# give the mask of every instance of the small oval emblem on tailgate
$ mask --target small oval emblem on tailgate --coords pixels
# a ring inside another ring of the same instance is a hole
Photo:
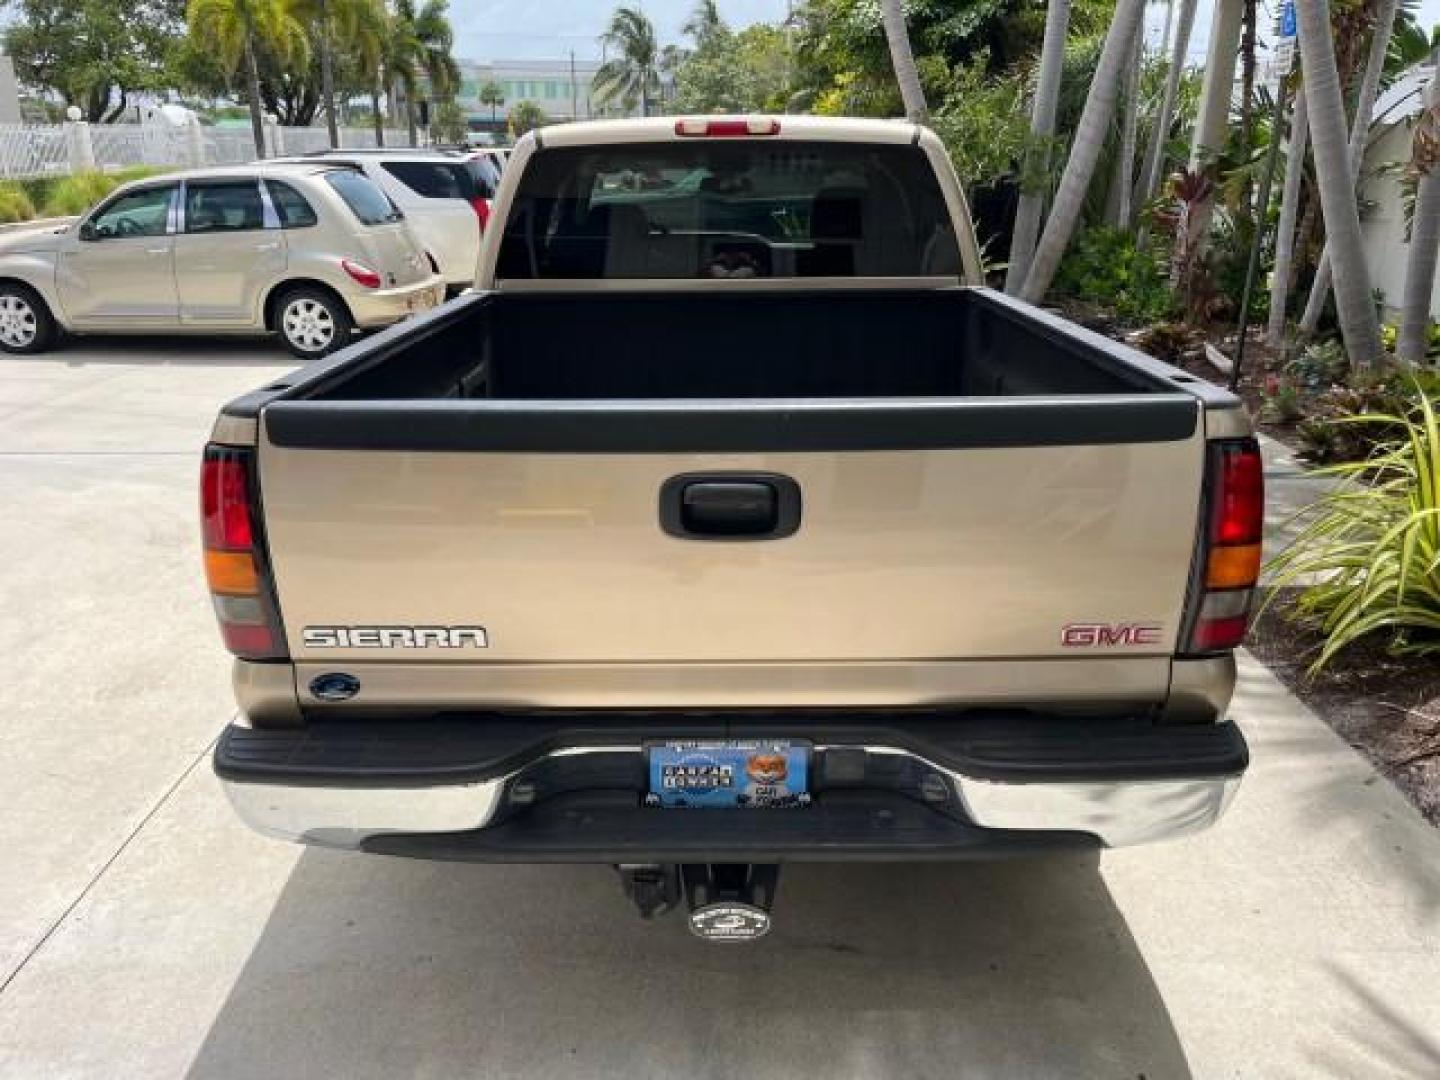
[[[355,677],[343,672],[332,672],[319,675],[310,681],[309,689],[312,696],[322,701],[333,702],[345,701],[354,697],[360,691],[360,681]]]

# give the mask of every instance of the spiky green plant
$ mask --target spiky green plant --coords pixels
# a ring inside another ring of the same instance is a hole
[[[1381,445],[1368,460],[1334,465],[1318,472],[1343,481],[1306,514],[1309,520],[1291,545],[1270,563],[1272,599],[1279,590],[1303,583],[1294,610],[1295,616],[1318,627],[1325,641],[1310,669],[1317,672],[1358,639],[1376,633],[1389,634],[1391,651],[1398,654],[1440,653],[1440,433],[1435,402],[1417,387],[1418,407],[1409,415],[1368,414],[1349,419],[1347,423],[1392,425],[1404,435]]]

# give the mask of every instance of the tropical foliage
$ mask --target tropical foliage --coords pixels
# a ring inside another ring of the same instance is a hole
[[[1293,544],[1271,563],[1273,588],[1302,587],[1293,610],[1296,617],[1319,628],[1325,640],[1311,668],[1317,671],[1358,640],[1373,634],[1385,634],[1392,651],[1399,654],[1440,653],[1440,431],[1434,398],[1420,392],[1415,410],[1408,414],[1364,414],[1349,421],[1356,426],[1375,425],[1401,434],[1381,444],[1367,460],[1333,466],[1323,472],[1339,482],[1307,515],[1309,520]]]
[[[616,10],[601,40],[609,52],[615,54],[597,71],[592,87],[597,100],[604,104],[619,104],[628,111],[638,108],[641,115],[647,115],[660,90],[660,50],[653,25],[640,8],[622,7]]]

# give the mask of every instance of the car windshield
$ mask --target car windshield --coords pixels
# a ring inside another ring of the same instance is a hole
[[[362,224],[369,226],[401,220],[403,215],[384,193],[373,182],[356,172],[346,169],[327,173],[325,179],[341,198]]]
[[[513,278],[690,278],[954,276],[959,272],[958,248],[938,179],[923,150],[913,146],[788,142],[699,142],[546,149],[536,153],[523,173],[500,253],[499,276]]]

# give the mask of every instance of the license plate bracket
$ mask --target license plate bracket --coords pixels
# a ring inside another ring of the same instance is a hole
[[[649,787],[645,802],[650,806],[672,809],[777,809],[807,806],[811,798],[809,789],[811,744],[794,740],[719,740],[715,741],[674,741],[647,745]]]

